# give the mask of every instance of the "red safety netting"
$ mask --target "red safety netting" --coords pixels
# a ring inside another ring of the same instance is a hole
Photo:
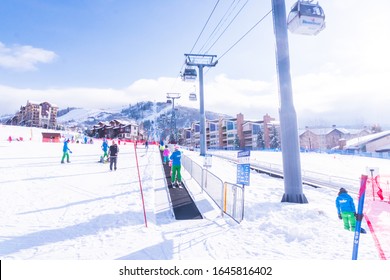
[[[390,175],[376,175],[368,178],[366,186],[364,209],[364,215],[378,250],[379,257],[384,260],[390,260]]]

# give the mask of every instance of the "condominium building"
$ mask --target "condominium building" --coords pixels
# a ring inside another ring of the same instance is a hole
[[[234,118],[221,117],[216,120],[206,120],[205,129],[207,149],[224,149],[247,148],[251,149],[256,148],[270,148],[271,138],[274,132],[271,128],[276,126],[279,132],[279,123],[277,122],[267,114],[263,118],[263,120],[255,121],[248,121],[244,120],[244,115],[240,113]],[[190,128],[184,129],[182,133],[183,144],[187,146],[200,147],[200,126],[199,122],[193,122]],[[260,142],[264,143],[262,147],[258,146]],[[259,141],[259,137],[261,137],[261,141]]]
[[[108,122],[100,122],[93,126],[90,132],[90,136],[98,138],[117,138],[125,140],[139,140],[140,136],[142,138],[141,130],[139,126],[136,122],[133,122],[121,120],[112,120]]]
[[[44,102],[38,103],[40,102],[27,101],[26,106],[21,106],[19,111],[15,115],[15,116],[8,120],[5,124],[22,126],[37,127],[55,129],[57,125],[57,120],[58,106],[51,104],[48,102]]]
[[[300,131],[299,132],[300,147],[305,150],[324,150],[331,149],[335,147],[345,145],[345,142],[351,139],[357,138],[361,138],[372,133],[366,128],[360,129],[349,129],[340,127],[336,127],[336,124],[331,127],[319,128],[313,128],[305,127],[305,129]]]

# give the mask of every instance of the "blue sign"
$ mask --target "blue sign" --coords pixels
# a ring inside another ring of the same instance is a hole
[[[249,150],[247,151],[239,151],[237,156],[238,158],[245,157],[250,157],[250,151]]]
[[[250,151],[239,151],[237,155],[238,160],[237,169],[237,184],[248,185],[249,185],[250,181]]]
[[[237,164],[237,184],[248,185],[249,185],[250,179],[250,164]]]

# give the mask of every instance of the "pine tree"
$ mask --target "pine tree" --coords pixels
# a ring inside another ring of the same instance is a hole
[[[262,130],[260,128],[257,135],[256,144],[257,148],[262,149],[266,148],[265,147],[264,134]]]
[[[279,134],[275,126],[273,124],[272,128],[272,132],[270,142],[270,148],[273,149],[280,149],[281,147],[280,141]]]

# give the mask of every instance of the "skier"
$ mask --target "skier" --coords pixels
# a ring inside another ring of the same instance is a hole
[[[149,145],[148,140],[146,140],[144,144],[145,145],[146,153],[148,150],[148,145],[149,147],[148,143]]]
[[[352,197],[348,194],[346,189],[344,188],[340,188],[338,195],[335,202],[338,213],[339,220],[343,220],[344,225],[344,229],[352,231],[355,231],[356,221],[356,217],[357,215],[355,205]],[[366,232],[362,227],[361,229],[361,233],[366,233]]]
[[[166,146],[165,144],[165,148],[163,152],[164,162],[164,164],[167,164],[169,160],[170,151],[167,144]]]
[[[160,140],[159,147],[160,151],[163,151],[164,149],[164,141],[162,140]]]
[[[181,153],[179,150],[179,146],[175,145],[174,150],[174,151],[170,157],[170,160],[172,160],[172,169],[171,182],[173,187],[180,187],[182,183],[181,180]],[[176,179],[177,177],[177,181],[175,184]]]
[[[101,159],[102,159],[102,162],[104,162],[104,160],[108,161],[108,150],[109,146],[106,139],[103,139],[103,142],[101,147],[104,153]]]
[[[117,168],[117,158],[119,151],[119,149],[117,145],[113,139],[112,144],[109,148],[109,152],[108,152],[110,160],[110,168],[111,172],[114,166],[114,168],[115,172]]]
[[[67,163],[70,163],[69,157],[69,153],[71,153],[73,152],[69,149],[68,144],[70,141],[71,140],[67,139],[64,141],[63,150],[63,154],[61,162],[63,164],[66,156],[67,160]]]

